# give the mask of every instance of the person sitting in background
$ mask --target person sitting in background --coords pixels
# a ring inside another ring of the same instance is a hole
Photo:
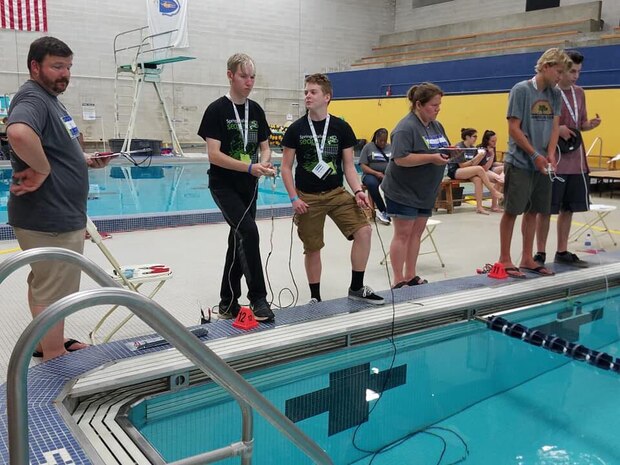
[[[497,141],[497,136],[495,132],[491,130],[485,130],[482,139],[481,144],[477,147],[486,149],[486,157],[488,162],[490,158],[491,162],[487,171],[489,171],[498,174],[498,175],[503,174],[504,170],[503,162],[497,161],[497,155],[496,151]],[[494,178],[491,174],[490,178],[493,180]]]
[[[377,219],[384,224],[390,224],[391,221],[387,213],[385,204],[379,189],[381,183],[391,155],[391,146],[387,143],[388,135],[387,129],[383,128],[379,128],[374,133],[371,141],[364,146],[361,152],[359,160],[359,164],[363,173],[362,178],[362,182],[367,188],[370,195],[373,200],[378,211]]]
[[[486,152],[486,161],[481,162],[481,166],[485,169],[490,180],[494,183],[497,190],[503,192],[504,177],[503,172],[504,170],[502,162],[497,161],[496,156],[497,136],[495,132],[491,130],[485,130],[479,148],[484,148]],[[503,210],[499,207],[497,198],[493,197],[491,209],[494,212],[502,212]]]
[[[461,162],[450,162],[448,165],[448,175],[451,179],[458,180],[467,180],[473,182],[475,187],[476,213],[489,215],[482,205],[483,195],[483,185],[487,187],[495,201],[495,207],[497,208],[497,200],[503,196],[495,187],[489,177],[483,165],[487,163],[485,151],[480,151],[477,155],[469,160]],[[470,128],[461,128],[461,141],[455,146],[462,148],[473,148],[477,137],[477,130]]]

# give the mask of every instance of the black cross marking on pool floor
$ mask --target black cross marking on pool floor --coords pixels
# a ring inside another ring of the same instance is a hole
[[[406,365],[399,366],[385,371],[374,374],[370,374],[370,365],[369,363],[330,373],[330,387],[287,400],[285,406],[285,415],[294,422],[300,421],[329,411],[329,436],[359,425],[368,420],[369,408],[369,403],[366,399],[366,389],[379,393],[406,383]]]

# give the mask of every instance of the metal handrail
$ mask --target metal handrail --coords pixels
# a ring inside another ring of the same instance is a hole
[[[592,143],[589,149],[587,150],[586,155],[586,160],[590,155],[596,143],[598,142],[600,143],[599,152],[599,156],[598,154],[599,159],[598,168],[602,168],[602,161],[603,145],[603,141],[601,137],[597,136]]]
[[[171,343],[191,361],[233,396],[241,407],[243,418],[242,441],[223,448],[172,463],[176,465],[196,465],[200,463],[208,463],[236,455],[241,455],[243,465],[250,465],[253,446],[252,431],[252,407],[317,464],[332,465],[332,461],[324,451],[239,374],[191,333],[161,306],[147,297],[125,289],[90,259],[69,250],[49,247],[28,250],[11,257],[0,264],[0,284],[15,270],[27,264],[44,260],[62,260],[78,266],[98,284],[111,287],[78,292],[63,298],[51,305],[30,323],[19,338],[11,355],[8,367],[7,392],[7,413],[9,440],[9,456],[11,465],[29,465],[27,380],[29,357],[39,340],[59,321],[80,310],[91,306],[115,304],[125,306]]]

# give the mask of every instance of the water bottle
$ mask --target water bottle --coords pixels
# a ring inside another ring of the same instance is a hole
[[[591,247],[592,245],[592,241],[591,234],[589,233],[587,233],[585,237],[584,247]]]

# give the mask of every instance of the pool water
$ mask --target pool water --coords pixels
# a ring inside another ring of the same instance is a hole
[[[391,342],[383,341],[264,369],[246,375],[247,379],[324,449],[336,464],[417,464],[577,465],[620,464],[620,445],[616,439],[620,426],[620,375],[543,349],[490,330],[481,322],[469,321],[397,338],[395,359]],[[241,429],[240,410],[224,391],[211,382],[174,393],[158,394],[133,406],[128,417],[153,448],[169,462],[239,441]],[[509,313],[505,318],[619,357],[620,291],[616,290]],[[256,413],[254,464],[310,464],[310,460]],[[221,462],[228,464],[238,463],[238,458]]]
[[[184,162],[175,164],[154,164],[148,167],[136,167],[125,165],[114,164],[103,169],[89,170],[89,185],[88,215],[92,218],[111,216],[169,213],[218,209],[208,190],[208,177],[207,172],[209,164],[205,162]],[[274,182],[273,178],[261,178],[258,187],[258,206],[266,207],[283,204],[290,204],[287,193],[280,178],[276,177]],[[7,223],[7,205],[11,175],[11,168],[0,169],[0,223]]]

